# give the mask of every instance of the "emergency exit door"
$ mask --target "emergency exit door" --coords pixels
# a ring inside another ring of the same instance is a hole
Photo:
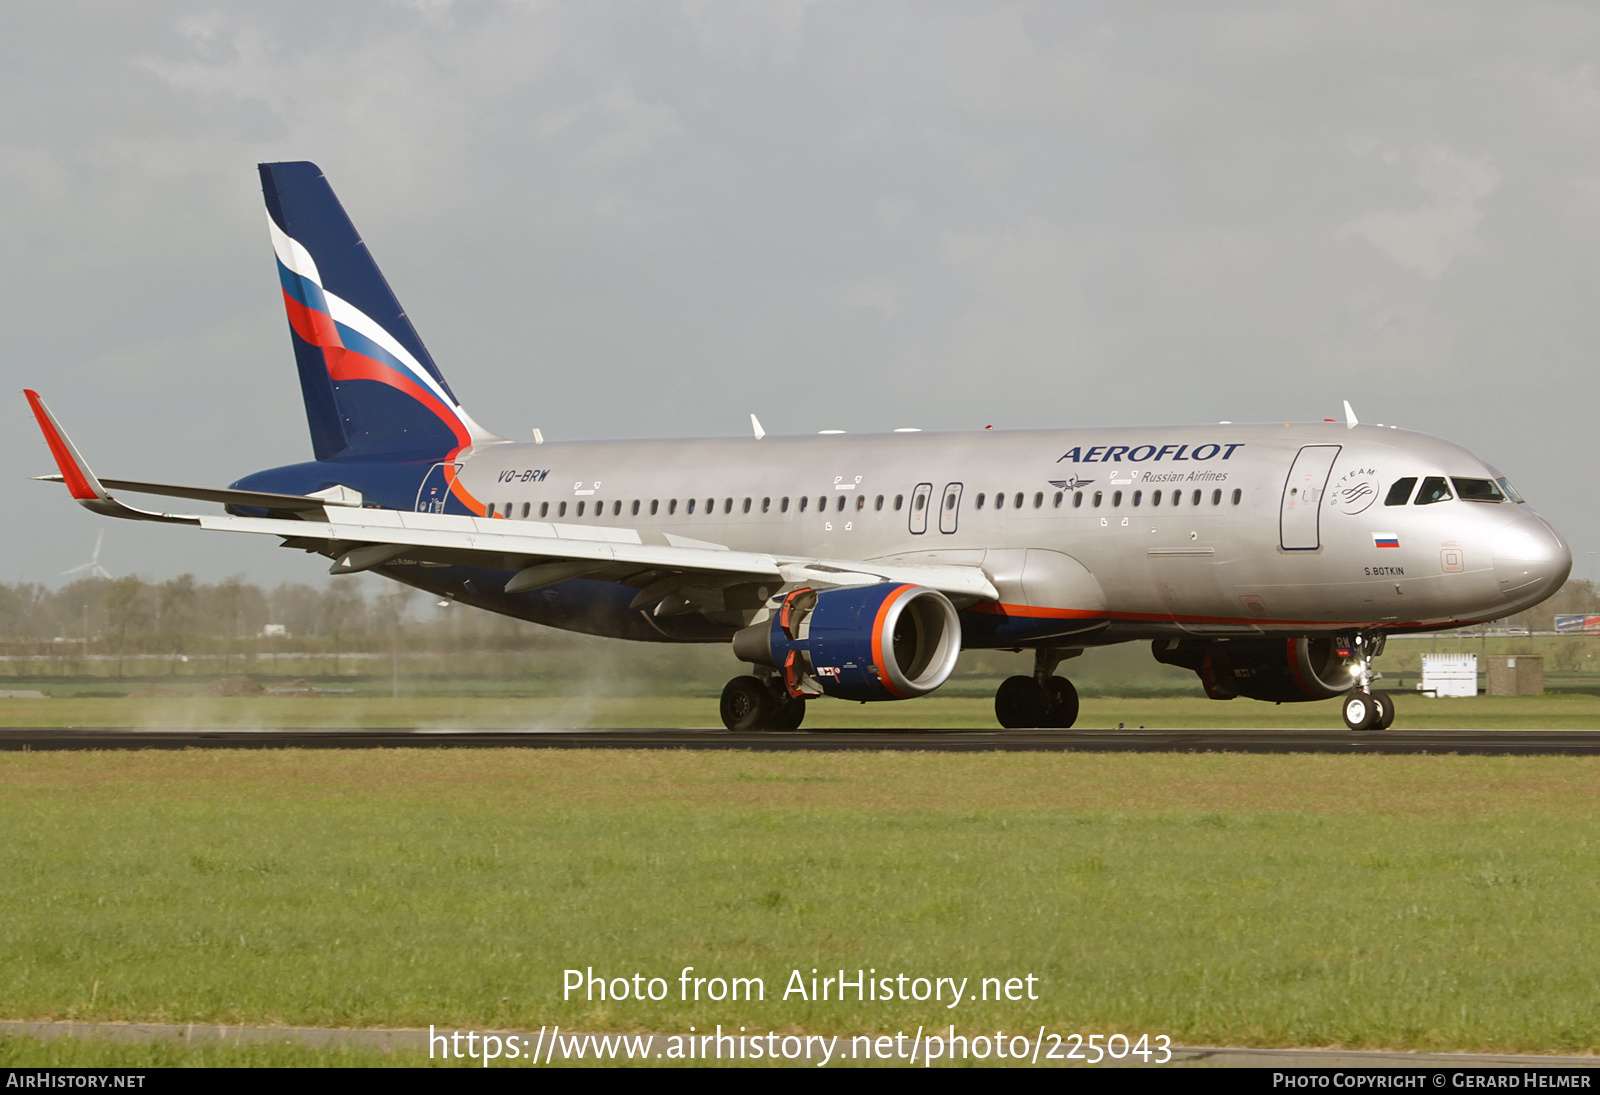
[[[1280,546],[1290,551],[1317,550],[1320,546],[1320,517],[1321,503],[1334,462],[1341,449],[1340,445],[1314,445],[1303,447],[1299,450],[1286,481],[1280,507]]]

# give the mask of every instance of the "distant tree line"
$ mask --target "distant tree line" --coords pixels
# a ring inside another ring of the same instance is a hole
[[[320,587],[286,582],[267,590],[238,576],[210,584],[186,574],[163,581],[148,581],[136,576],[82,579],[56,589],[34,583],[0,584],[0,654],[58,656],[78,652],[100,656],[158,655],[173,658],[290,651],[330,654],[400,650],[512,651],[563,643],[561,632],[460,605],[440,606],[435,600],[399,583],[337,578]],[[1600,592],[1591,580],[1570,580],[1554,597],[1532,610],[1500,621],[1506,625],[1548,632],[1557,613],[1600,613]]]
[[[408,650],[431,649],[520,650],[552,632],[517,620],[457,605],[441,608],[434,600],[395,582],[367,585],[357,578],[331,579],[321,588],[302,583],[283,583],[268,589],[236,577],[209,584],[186,574],[163,581],[148,581],[136,576],[82,579],[55,590],[37,583],[0,584],[0,652],[12,654],[51,654],[63,646],[85,647],[98,655],[162,655],[177,658],[192,654],[244,653],[273,650],[327,653],[388,651],[394,644]]]

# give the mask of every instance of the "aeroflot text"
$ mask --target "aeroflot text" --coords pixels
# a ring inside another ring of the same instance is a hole
[[[1206,461],[1220,456],[1223,461],[1230,459],[1236,449],[1245,443],[1207,443],[1195,446],[1171,444],[1157,446],[1148,444],[1133,446],[1116,445],[1091,447],[1086,450],[1076,446],[1064,453],[1056,462],[1070,461],[1074,463],[1120,463],[1125,460],[1131,463],[1141,463],[1170,459],[1176,461]]]
[[[775,995],[774,1000],[837,1001],[937,1001],[951,1010],[964,1001],[1037,1000],[1036,986],[1039,976],[980,977],[974,985],[970,977],[929,976],[901,973],[880,976],[875,969],[864,970],[810,971],[792,970],[781,996]],[[584,970],[568,969],[563,972],[563,999],[606,1000],[665,1000],[673,988],[666,979],[637,973],[630,976],[604,977],[587,966]],[[676,979],[676,997],[681,1001],[766,1001],[765,983],[761,977],[700,976],[692,966],[685,966]]]

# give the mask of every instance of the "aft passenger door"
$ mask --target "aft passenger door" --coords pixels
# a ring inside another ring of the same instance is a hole
[[[430,469],[419,488],[414,509],[418,512],[437,513],[444,513],[450,489],[463,466],[459,463],[437,463]]]
[[[916,486],[910,503],[909,524],[909,530],[912,534],[919,535],[926,533],[928,520],[928,506],[932,488],[931,483],[921,483]]]
[[[1280,507],[1280,546],[1286,550],[1317,550],[1320,546],[1320,503],[1335,460],[1341,449],[1340,445],[1310,445],[1299,450],[1286,481]]]
[[[941,533],[948,534],[954,533],[957,529],[959,504],[962,491],[962,483],[949,483],[944,490],[939,521],[939,526]]]

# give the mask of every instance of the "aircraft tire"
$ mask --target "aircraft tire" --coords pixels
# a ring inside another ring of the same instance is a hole
[[[996,718],[1004,728],[1010,729],[1043,727],[1048,725],[1051,698],[1033,677],[1017,675],[1006,679],[997,690],[995,701]]]
[[[783,731],[795,731],[800,728],[806,713],[806,701],[784,695],[768,718],[766,725],[768,729]]]
[[[726,729],[736,732],[744,732],[764,729],[772,708],[772,699],[765,685],[757,678],[748,675],[732,678],[724,688],[720,703],[720,713]]]
[[[1378,713],[1371,729],[1379,731],[1388,730],[1393,723],[1395,716],[1395,704],[1393,699],[1388,693],[1374,693],[1373,697]]]
[[[1079,696],[1070,681],[1060,676],[1051,676],[1047,686],[1050,702],[1045,723],[1050,728],[1070,728],[1074,725],[1080,710]]]
[[[1379,708],[1372,695],[1358,689],[1347,694],[1342,705],[1342,713],[1346,726],[1352,731],[1364,731],[1376,729],[1376,722],[1379,716]]]

